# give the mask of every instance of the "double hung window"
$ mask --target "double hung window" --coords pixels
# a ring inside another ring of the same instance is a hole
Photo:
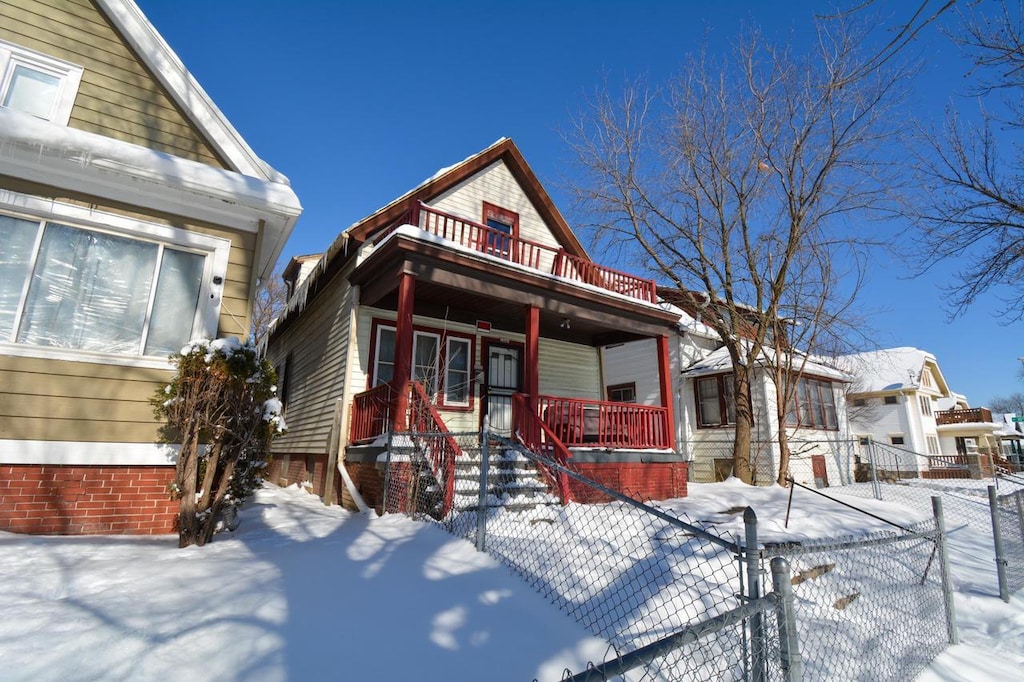
[[[822,380],[800,377],[797,381],[791,402],[787,411],[787,425],[808,428],[833,430],[838,429],[838,421],[831,382]]]
[[[469,407],[471,391],[472,344],[471,339],[446,333],[416,330],[413,335],[411,378],[423,385],[425,391],[443,406],[456,407]],[[378,324],[376,332],[372,385],[376,386],[392,382],[394,375],[396,340],[395,327]]]
[[[704,427],[714,427],[734,425],[736,420],[735,413],[735,399],[733,393],[733,377],[728,374],[723,374],[697,379],[696,386],[699,426]]]

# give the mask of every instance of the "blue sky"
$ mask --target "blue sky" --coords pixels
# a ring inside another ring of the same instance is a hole
[[[641,73],[656,82],[678,72],[686,54],[706,39],[712,50],[729,48],[743,22],[756,22],[769,34],[806,38],[811,15],[824,5],[817,2],[576,2],[366,2],[231,0],[138,0],[142,9],[241,134],[261,157],[289,176],[305,209],[283,257],[322,251],[338,232],[433,174],[505,136],[512,137],[571,223],[573,206],[560,185],[573,174],[572,157],[562,136],[586,97],[606,79],[612,86]],[[910,279],[903,257],[880,254],[871,266],[862,300],[880,346],[914,346],[934,352],[951,387],[981,406],[994,396],[1024,390],[1018,377],[1022,324],[1002,325],[1001,302],[990,296],[954,322],[948,321],[939,290],[954,266],[943,264],[920,278]],[[935,119],[962,85],[962,67],[950,42],[933,29],[913,48],[926,62],[911,96],[912,112],[922,120]],[[910,10],[916,0],[885,2],[888,11]]]

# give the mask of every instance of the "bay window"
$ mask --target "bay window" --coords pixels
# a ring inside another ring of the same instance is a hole
[[[8,353],[77,359],[76,352],[166,359],[195,336],[213,336],[216,332],[216,304],[208,303],[217,298],[204,285],[213,269],[210,256],[218,250],[217,240],[157,226],[140,234],[75,225],[56,216],[45,219],[0,212],[0,308],[0,342]],[[140,224],[117,217],[116,222]],[[65,207],[72,215],[78,207]],[[226,249],[221,256],[226,267]]]

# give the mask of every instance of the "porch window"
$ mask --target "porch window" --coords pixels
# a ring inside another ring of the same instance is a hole
[[[787,414],[787,425],[795,427],[834,430],[838,429],[838,422],[832,386],[832,382],[804,377],[799,377]]]
[[[203,287],[209,254],[181,248],[173,244],[140,239],[77,226],[0,214],[0,306],[0,342],[65,351],[82,351],[126,356],[167,357],[196,335],[213,335],[204,322]]]
[[[471,393],[472,339],[439,330],[428,330],[416,329],[413,336],[411,379],[422,384],[426,393],[440,405],[457,408],[470,406]],[[390,383],[394,376],[396,328],[375,323],[375,348],[373,352],[373,363],[372,386]]]
[[[699,378],[696,383],[698,414],[698,423],[700,427],[715,427],[735,425],[735,403],[732,376],[728,374]]]
[[[444,396],[444,402],[448,405],[459,405],[464,406],[469,404],[470,386],[471,377],[470,371],[471,344],[468,339],[449,337],[446,343],[444,378],[445,391]]]
[[[636,403],[636,389],[635,382],[630,382],[632,383],[609,386],[606,389],[608,401],[624,403]]]

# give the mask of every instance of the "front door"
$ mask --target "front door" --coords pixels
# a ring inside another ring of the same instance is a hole
[[[487,360],[485,376],[485,388],[484,415],[488,417],[492,431],[504,437],[512,437],[512,395],[520,390],[521,382],[521,349],[513,346],[492,344],[487,347]]]

